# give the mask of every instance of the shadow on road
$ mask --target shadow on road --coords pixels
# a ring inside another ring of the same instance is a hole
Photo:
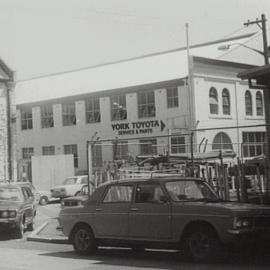
[[[80,256],[74,252],[59,252],[42,254],[42,256],[47,256],[63,258],[90,260],[95,265],[127,267],[134,266],[132,267],[144,268],[148,267],[161,269],[172,269],[170,270],[179,269],[180,265],[186,269],[194,267],[194,263],[183,256],[183,253],[175,251],[146,250],[141,252],[135,252],[129,249],[103,248],[99,248],[95,254],[90,256]],[[248,249],[250,250],[231,252],[227,254],[225,259],[218,263],[210,263],[206,266],[200,263],[196,268],[200,266],[204,269],[220,269],[221,264],[223,269],[246,269],[247,265],[251,269],[257,269],[257,267],[261,267],[267,270],[270,264],[269,251],[263,250],[261,251]]]

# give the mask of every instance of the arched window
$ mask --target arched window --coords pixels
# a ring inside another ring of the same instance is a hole
[[[245,99],[246,115],[247,115],[251,116],[252,114],[252,98],[251,94],[249,90],[247,90],[245,94]]]
[[[256,96],[256,110],[257,116],[262,116],[263,114],[263,102],[262,93],[259,91],[257,91]]]
[[[210,110],[210,114],[218,114],[218,97],[217,90],[213,87],[211,87],[209,93],[209,100]]]
[[[230,115],[230,95],[228,89],[224,88],[222,92],[222,98],[223,114],[226,115]]]
[[[213,150],[217,150],[228,149],[233,150],[233,148],[232,143],[230,138],[226,133],[222,132],[219,132],[215,137],[213,141],[212,148]]]

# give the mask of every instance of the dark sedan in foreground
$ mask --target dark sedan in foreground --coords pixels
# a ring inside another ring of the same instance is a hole
[[[31,190],[28,186],[23,185],[9,184],[0,184],[0,230],[3,231],[13,232],[17,238],[23,238],[24,229],[33,230],[34,218],[36,214],[35,203],[35,199],[33,194]]]
[[[99,246],[128,246],[136,249],[151,248],[161,248],[184,249],[191,258],[198,261],[204,261],[219,257],[223,246],[227,244],[236,244],[241,240],[249,239],[253,236],[265,238],[269,236],[270,222],[270,208],[262,206],[236,203],[221,200],[210,186],[204,181],[192,178],[170,177],[157,177],[150,179],[132,179],[112,182],[101,186],[81,205],[69,207],[64,207],[59,213],[59,227],[73,245],[75,250],[81,254],[90,254]]]

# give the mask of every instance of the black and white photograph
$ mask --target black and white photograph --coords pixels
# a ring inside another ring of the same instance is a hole
[[[270,16],[270,0],[24,0],[0,0],[0,270],[232,270],[265,270],[270,268]]]

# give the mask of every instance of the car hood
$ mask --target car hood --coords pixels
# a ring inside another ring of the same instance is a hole
[[[222,202],[218,204],[220,204],[220,207],[231,210],[233,212],[239,212],[255,214],[269,214],[270,216],[270,208],[269,206],[250,204],[246,203],[230,202]]]
[[[0,199],[0,210],[11,210],[20,208],[22,202],[6,201],[1,201]]]
[[[72,185],[61,185],[52,187],[51,190],[56,190],[65,189],[71,187],[78,186],[78,184],[74,184]]]
[[[86,195],[82,196],[74,196],[66,198],[65,197],[62,201],[64,202],[69,201],[86,201],[88,198],[88,196]]]

